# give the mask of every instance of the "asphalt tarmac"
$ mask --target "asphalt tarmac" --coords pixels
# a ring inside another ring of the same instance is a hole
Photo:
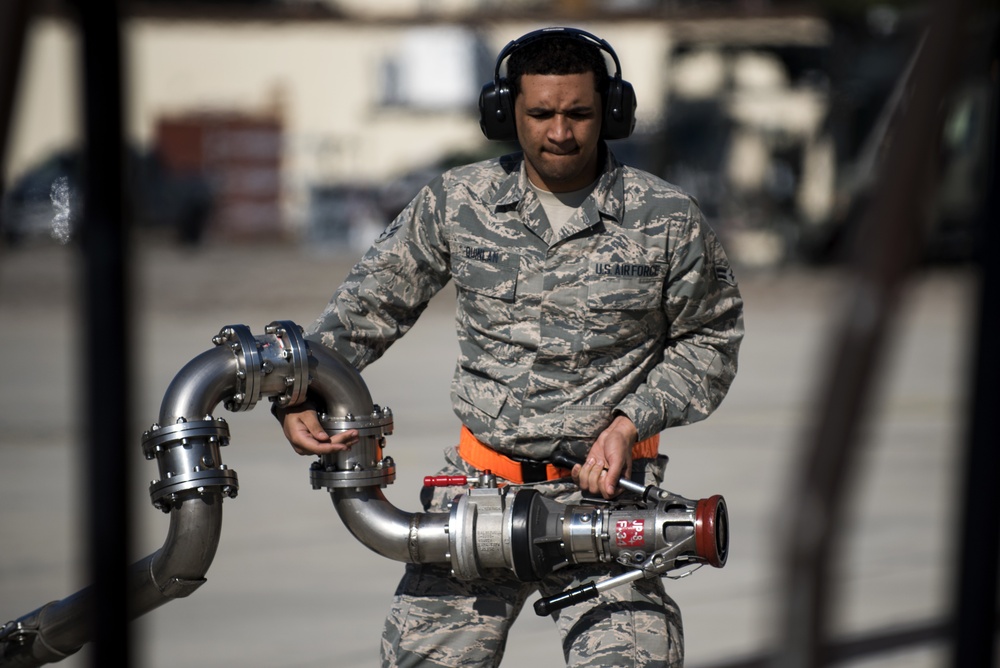
[[[294,455],[264,404],[247,413],[228,414],[233,442],[223,450],[224,462],[239,473],[240,496],[225,502],[221,543],[205,584],[189,597],[172,601],[132,624],[137,664],[149,668],[209,666],[216,668],[346,668],[377,665],[383,619],[403,566],[372,553],[346,532],[324,491],[313,491],[308,480],[309,459]],[[790,494],[850,282],[842,269],[738,270],[746,302],[747,335],[736,382],[721,408],[705,422],[665,432],[661,447],[671,458],[664,487],[692,499],[724,494],[731,516],[731,554],[725,569],[704,568],[667,586],[684,611],[688,665],[697,668],[755,655],[779,642],[782,613],[782,527],[798,501]],[[834,636],[841,639],[940,619],[950,610],[961,493],[956,477],[964,437],[974,280],[971,272],[960,268],[925,268],[910,281],[878,372],[878,389],[863,430],[866,447],[849,490],[846,537],[836,558]],[[88,585],[83,569],[87,505],[82,418],[80,257],[74,247],[42,245],[0,252],[0,625]],[[158,416],[160,399],[174,374],[212,344],[211,339],[226,324],[247,324],[255,335],[275,319],[307,324],[320,312],[355,256],[286,244],[208,244],[192,250],[145,238],[132,251],[134,385],[130,390],[135,449],[128,452],[136,560],[161,547],[168,519],[149,503],[148,488],[157,468],[141,456],[140,436]],[[455,357],[451,287],[435,299],[413,331],[363,374],[375,401],[394,410],[395,430],[386,447],[397,463],[397,480],[385,493],[402,510],[417,511],[421,477],[437,468],[442,450],[457,439],[458,423],[450,409],[449,384]],[[536,617],[529,604],[514,627],[504,666],[561,666],[561,649],[551,619]],[[944,667],[944,646],[931,643],[863,657],[849,665],[909,668]],[[89,665],[87,648],[58,664],[74,668]]]

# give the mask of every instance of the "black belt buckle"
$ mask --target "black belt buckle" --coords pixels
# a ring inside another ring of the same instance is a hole
[[[545,461],[526,458],[510,457],[520,465],[522,480],[525,483],[531,483],[544,482],[548,480],[547,467],[547,462]]]

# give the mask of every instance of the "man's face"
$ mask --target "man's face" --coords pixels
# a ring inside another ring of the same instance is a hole
[[[534,185],[551,192],[566,192],[580,189],[595,181],[599,171],[599,144],[602,110],[600,95],[596,92],[593,72],[579,74],[557,75],[525,74],[520,79],[520,91],[515,100],[515,117],[518,139],[524,152],[528,177]]]

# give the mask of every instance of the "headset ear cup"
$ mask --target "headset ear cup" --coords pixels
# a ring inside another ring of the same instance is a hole
[[[634,131],[636,102],[634,90],[630,83],[614,76],[610,82],[606,98],[602,131],[602,137],[609,140],[622,139],[629,137]]]
[[[506,80],[501,78],[499,82],[491,82],[484,85],[479,98],[480,120],[480,127],[488,140],[511,141],[516,140],[516,127],[513,100]]]

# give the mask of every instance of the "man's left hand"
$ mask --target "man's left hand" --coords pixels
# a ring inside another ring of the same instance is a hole
[[[583,491],[600,495],[607,500],[619,494],[618,481],[623,474],[627,475],[632,466],[632,449],[637,441],[638,434],[635,426],[629,418],[619,414],[608,427],[599,436],[590,450],[584,464],[575,466],[572,471],[572,475]]]

